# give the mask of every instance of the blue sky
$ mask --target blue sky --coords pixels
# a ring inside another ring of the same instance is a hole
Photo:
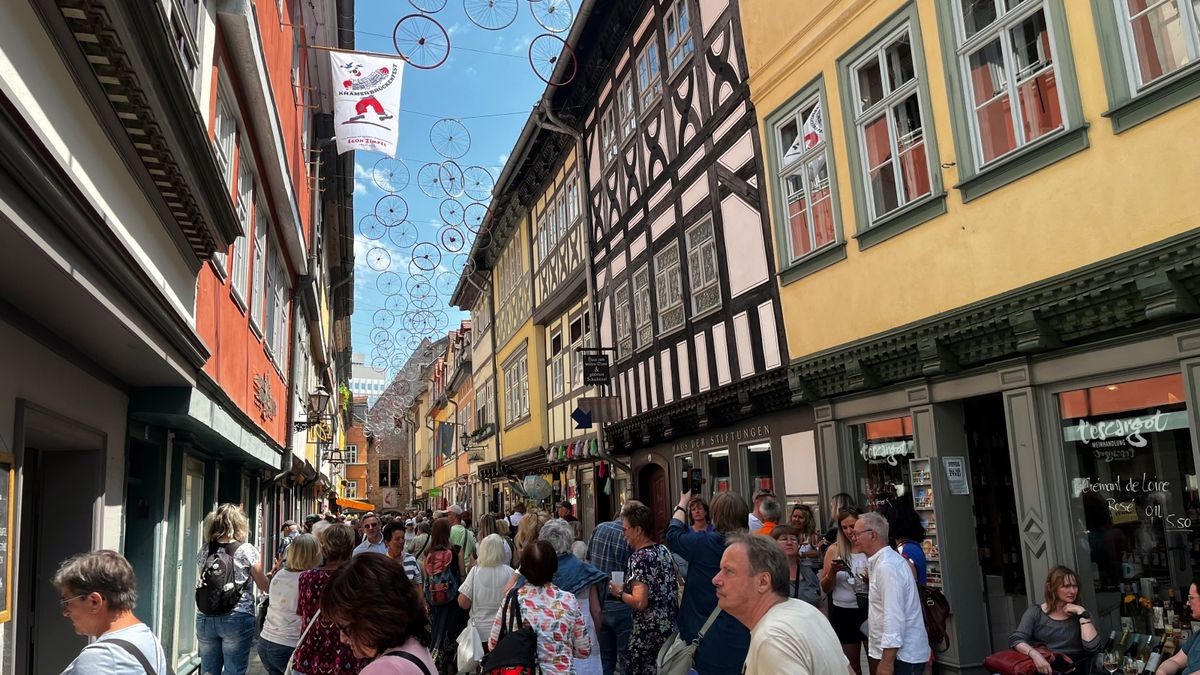
[[[534,21],[528,0],[515,0],[520,14],[512,25],[495,32],[475,26],[464,13],[463,0],[448,0],[444,9],[429,15],[440,23],[450,36],[451,48],[447,61],[431,71],[406,66],[403,80],[399,153],[410,175],[409,186],[398,193],[408,205],[408,220],[416,226],[419,240],[437,243],[443,222],[439,212],[443,200],[427,197],[417,186],[417,173],[424,163],[444,160],[434,149],[429,137],[431,127],[441,118],[460,119],[470,134],[470,150],[457,161],[460,167],[481,166],[496,180],[533,106],[547,85],[534,74],[527,57],[529,43],[546,30]],[[376,185],[371,172],[382,155],[358,151],[356,158],[354,201],[355,223],[355,312],[351,322],[354,351],[366,355],[367,364],[383,356],[389,363],[403,362],[412,343],[424,335],[437,339],[467,316],[447,305],[456,275],[452,269],[455,255],[439,245],[441,260],[433,274],[413,266],[411,250],[399,247],[388,235],[374,241],[363,234],[362,221],[374,213],[378,200],[388,194]],[[356,4],[356,49],[395,54],[391,33],[399,18],[417,12],[407,0],[360,0]],[[403,312],[406,305],[411,312],[414,297],[438,319],[445,319],[446,328],[433,332],[420,327],[430,320],[430,314],[419,315],[416,328]],[[380,290],[381,274],[394,271],[400,278],[384,275],[383,285],[390,283],[417,287],[416,295],[401,290],[402,300],[393,299],[388,312],[388,295]],[[382,272],[368,266],[368,253],[375,247],[385,248],[392,260]],[[426,274],[437,297],[424,291],[416,274]],[[462,253],[469,251],[471,240],[467,227],[457,228],[467,238]],[[423,267],[432,266],[437,255],[421,261]],[[441,0],[415,0],[424,7]],[[465,207],[471,200],[465,196],[459,200]],[[560,5],[564,0],[540,0]]]

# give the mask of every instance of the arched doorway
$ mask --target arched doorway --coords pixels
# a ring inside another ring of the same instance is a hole
[[[649,507],[654,515],[654,535],[657,540],[661,541],[671,514],[670,495],[668,488],[666,470],[660,465],[652,463],[641,468],[638,477],[638,498]]]

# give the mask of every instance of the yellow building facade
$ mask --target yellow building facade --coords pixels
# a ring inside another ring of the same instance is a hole
[[[799,12],[771,0],[742,0],[739,8],[766,172],[793,400],[815,409],[822,495],[844,492],[865,509],[914,510],[925,530],[929,583],[943,588],[955,613],[950,649],[937,658],[949,672],[976,672],[987,653],[1007,648],[1007,638],[1056,564],[1079,571],[1080,603],[1091,611],[1102,636],[1120,628],[1119,599],[1130,587],[1168,603],[1167,587],[1180,596],[1200,558],[1166,553],[1189,534],[1173,531],[1166,516],[1193,508],[1200,380],[1196,378],[1200,280],[1192,270],[1200,250],[1200,206],[1189,196],[1200,182],[1200,144],[1189,141],[1200,118],[1200,18],[1193,3],[1169,2],[1148,14],[1130,13],[1130,3],[1099,1],[812,0]],[[1157,507],[1136,491],[1083,489],[1134,475],[1168,485]],[[1140,516],[1124,519],[1108,514],[1103,504],[1125,504]],[[1097,432],[1142,427],[1143,420],[1158,420],[1145,435]],[[1161,591],[1142,591],[1142,578],[1157,578]]]

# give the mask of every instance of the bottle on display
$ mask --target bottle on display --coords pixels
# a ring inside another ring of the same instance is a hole
[[[1140,635],[1134,634],[1130,643],[1123,656],[1131,661],[1136,661],[1139,655],[1139,649]]]
[[[1163,639],[1159,641],[1156,647],[1151,650],[1145,664],[1144,673],[1151,675],[1155,673],[1162,658],[1164,646],[1166,638],[1166,633],[1164,632]]]
[[[1112,651],[1114,646],[1117,632],[1116,628],[1110,632],[1110,634],[1104,645],[1101,653],[1108,653]]]
[[[1161,632],[1165,629],[1164,620],[1165,614],[1163,605],[1161,601],[1158,597],[1155,597],[1151,608],[1152,626],[1152,630],[1155,632]]]
[[[1170,587],[1168,590],[1168,598],[1165,607],[1165,611],[1164,622],[1167,627],[1173,627],[1175,623],[1176,609],[1176,604],[1174,588]]]
[[[1135,661],[1138,668],[1137,671],[1139,674],[1143,672],[1152,652],[1155,647],[1155,641],[1158,640],[1157,636],[1148,636],[1147,640],[1142,646]]]

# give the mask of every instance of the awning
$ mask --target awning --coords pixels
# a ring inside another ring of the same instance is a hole
[[[377,509],[373,504],[363,501],[341,497],[336,498],[336,504],[344,508],[365,511],[376,511]]]

